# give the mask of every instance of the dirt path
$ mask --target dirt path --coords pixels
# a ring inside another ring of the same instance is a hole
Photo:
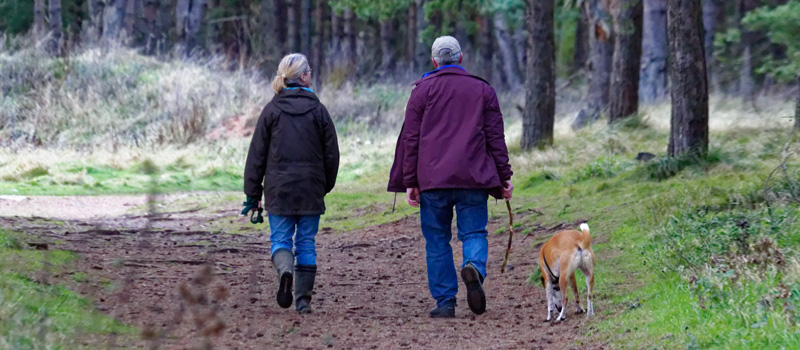
[[[99,310],[143,329],[142,335],[104,339],[101,345],[183,349],[208,344],[220,349],[421,349],[603,349],[603,345],[579,346],[586,317],[569,312],[567,322],[560,324],[542,323],[546,308],[543,288],[531,286],[526,280],[534,266],[535,250],[529,238],[515,240],[512,259],[513,269],[501,275],[499,271],[507,236],[490,234],[489,274],[485,286],[489,300],[486,314],[477,317],[469,311],[461,284],[455,320],[432,320],[426,315],[434,304],[427,289],[423,241],[419,229],[418,217],[410,217],[393,223],[347,232],[321,231],[317,238],[319,271],[313,301],[314,314],[300,316],[291,309],[280,309],[274,300],[277,280],[270,262],[267,236],[261,233],[241,234],[213,233],[205,230],[207,219],[232,217],[238,207],[231,203],[222,207],[162,216],[151,222],[153,232],[141,234],[148,222],[146,217],[134,215],[87,219],[69,219],[61,223],[19,216],[0,217],[0,226],[25,231],[33,241],[46,241],[51,249],[66,249],[80,253],[80,259],[69,270],[54,278],[94,300]],[[454,240],[455,261],[460,262],[460,243]],[[491,221],[489,232],[493,232],[504,223]]]

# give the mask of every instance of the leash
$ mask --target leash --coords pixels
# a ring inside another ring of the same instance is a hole
[[[509,216],[509,238],[504,260],[501,269],[501,273],[504,273],[508,260],[509,254],[511,249],[514,230],[513,229],[513,214],[511,208],[510,201],[506,201],[506,204]]]
[[[542,257],[542,258],[545,264],[546,268],[550,275],[551,284],[553,284],[553,290],[558,291],[560,290],[559,281],[559,277],[554,275],[547,262],[544,254],[543,252]]]
[[[252,224],[256,224],[264,222],[262,214],[263,210],[264,209],[260,207],[251,211],[250,220]]]

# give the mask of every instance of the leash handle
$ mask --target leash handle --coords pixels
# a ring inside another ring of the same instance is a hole
[[[250,220],[252,224],[254,224],[263,223],[264,221],[262,216],[263,208],[259,207],[260,208],[254,209],[251,211]]]
[[[506,201],[506,204],[509,216],[509,238],[504,260],[501,269],[501,273],[504,273],[508,260],[509,254],[511,249],[514,230],[513,229],[513,215],[510,203],[510,201]]]

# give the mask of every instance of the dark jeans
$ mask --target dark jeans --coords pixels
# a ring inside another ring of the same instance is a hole
[[[458,238],[462,243],[462,268],[468,263],[472,264],[482,276],[486,277],[486,263],[488,256],[488,246],[486,225],[488,221],[488,210],[487,206],[488,194],[487,190],[449,189],[423,191],[420,196],[421,227],[423,235],[426,241],[426,255],[429,290],[439,306],[455,299],[458,289],[458,281],[453,261],[453,253],[450,244],[452,237],[451,229],[454,206],[457,217]]]

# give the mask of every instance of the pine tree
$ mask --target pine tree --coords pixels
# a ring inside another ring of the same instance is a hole
[[[678,156],[688,153],[703,156],[708,152],[708,87],[705,61],[701,0],[669,0],[668,5],[669,58],[672,106],[671,119],[671,129],[668,150],[669,156]]]
[[[609,102],[609,122],[612,123],[637,113],[638,105],[639,76],[641,65],[643,10],[642,0],[613,0],[614,26],[615,42],[612,60],[612,69]]]
[[[541,148],[552,145],[553,141],[554,116],[555,112],[555,61],[554,16],[554,0],[528,0],[527,25],[528,33],[527,78],[525,83],[526,87],[526,105],[523,116],[523,132],[521,143],[522,149],[529,149],[534,147]]]

